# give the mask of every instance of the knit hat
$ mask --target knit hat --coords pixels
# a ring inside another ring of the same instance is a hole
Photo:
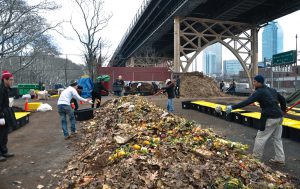
[[[264,84],[265,79],[264,78],[263,76],[259,75],[258,75],[254,77],[254,80],[262,84]]]
[[[2,73],[2,80],[5,79],[7,79],[13,77],[13,76],[9,71],[5,70],[3,70]]]
[[[168,79],[166,80],[166,84],[167,84],[172,80]]]
[[[73,87],[78,85],[77,81],[75,80],[71,80],[70,82],[70,86],[72,86]]]

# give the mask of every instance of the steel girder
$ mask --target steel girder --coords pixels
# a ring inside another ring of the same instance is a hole
[[[209,19],[195,18],[187,17],[189,18],[183,18],[176,17],[174,23],[174,72],[186,72],[199,53],[207,47],[218,42],[226,47],[234,54],[241,64],[247,75],[249,80],[249,83],[252,84],[252,79],[257,73],[257,59],[258,50],[257,33],[258,31],[255,25],[244,23]]]

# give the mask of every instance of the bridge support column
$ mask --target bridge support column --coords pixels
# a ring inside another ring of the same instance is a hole
[[[251,34],[253,39],[252,40],[252,44],[251,42],[252,48],[251,46],[253,53],[252,57],[251,62],[252,60],[251,65],[252,65],[251,68],[251,74],[252,80],[258,73],[258,32],[257,28],[252,28],[251,30]]]
[[[174,71],[176,72],[180,72],[180,67],[181,63],[180,56],[180,47],[181,49],[180,42],[180,18],[178,17],[177,16],[174,20]]]
[[[129,58],[126,64],[126,67],[135,67],[135,59],[136,58],[132,57],[130,58]]]
[[[254,25],[243,23],[228,21],[186,17],[188,18],[182,18],[176,17],[174,23],[174,72],[179,72],[177,71],[187,72],[191,64],[202,50],[211,45],[218,42],[226,47],[234,54],[241,64],[245,72],[251,88],[252,88],[252,79],[258,72],[258,46],[257,27]]]

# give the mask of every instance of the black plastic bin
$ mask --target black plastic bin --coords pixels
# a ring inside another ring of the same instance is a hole
[[[207,114],[211,115],[215,115],[214,112],[215,114],[215,109],[211,107],[206,107]]]
[[[195,109],[196,110],[200,112],[202,112],[202,110],[203,106],[196,104]]]
[[[284,126],[282,126],[282,137],[285,138],[290,138],[290,133],[289,135],[290,131],[290,127]]]
[[[198,103],[194,109],[200,112],[201,112],[205,113],[204,108],[205,110],[205,107],[201,105],[198,105]]]
[[[231,121],[229,122],[233,121],[233,115],[234,117],[233,113],[231,113],[227,114],[226,112],[222,111],[223,112],[219,113],[219,117],[220,117],[225,120],[227,121]]]
[[[241,111],[239,112],[235,112],[231,113],[233,114],[233,121],[240,124],[244,124],[243,123],[244,116],[240,114],[244,113],[248,113],[250,111]]]
[[[249,127],[253,127],[253,118],[249,117],[243,116],[242,120],[242,124]]]
[[[78,121],[83,121],[91,119],[94,117],[93,110],[92,108],[87,108],[89,109],[84,109],[78,110],[74,112],[75,118]]]
[[[191,101],[183,101],[182,104],[182,109],[191,109]]]
[[[29,123],[29,115],[26,116],[16,120],[17,122],[17,124],[15,128],[10,128],[11,132],[14,130],[16,130],[25,125],[28,123]]]
[[[300,142],[300,130],[298,129],[293,128],[289,127],[288,129],[289,129],[288,133],[289,131],[289,138],[292,140]]]

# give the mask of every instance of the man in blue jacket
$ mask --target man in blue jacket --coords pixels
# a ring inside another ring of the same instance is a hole
[[[262,110],[261,113],[260,125],[260,129],[257,134],[255,141],[253,152],[253,156],[259,159],[262,158],[265,145],[269,138],[272,137],[275,150],[275,157],[269,161],[273,163],[285,164],[285,158],[282,141],[281,139],[282,133],[283,112],[287,111],[286,110],[286,103],[285,98],[281,95],[274,89],[267,87],[264,83],[264,77],[258,74],[254,79],[253,84],[255,88],[255,92],[246,100],[239,103],[235,105],[226,107],[226,112],[229,113],[234,109],[242,108],[251,104],[258,101]],[[278,102],[280,103],[280,107],[278,106]]]

